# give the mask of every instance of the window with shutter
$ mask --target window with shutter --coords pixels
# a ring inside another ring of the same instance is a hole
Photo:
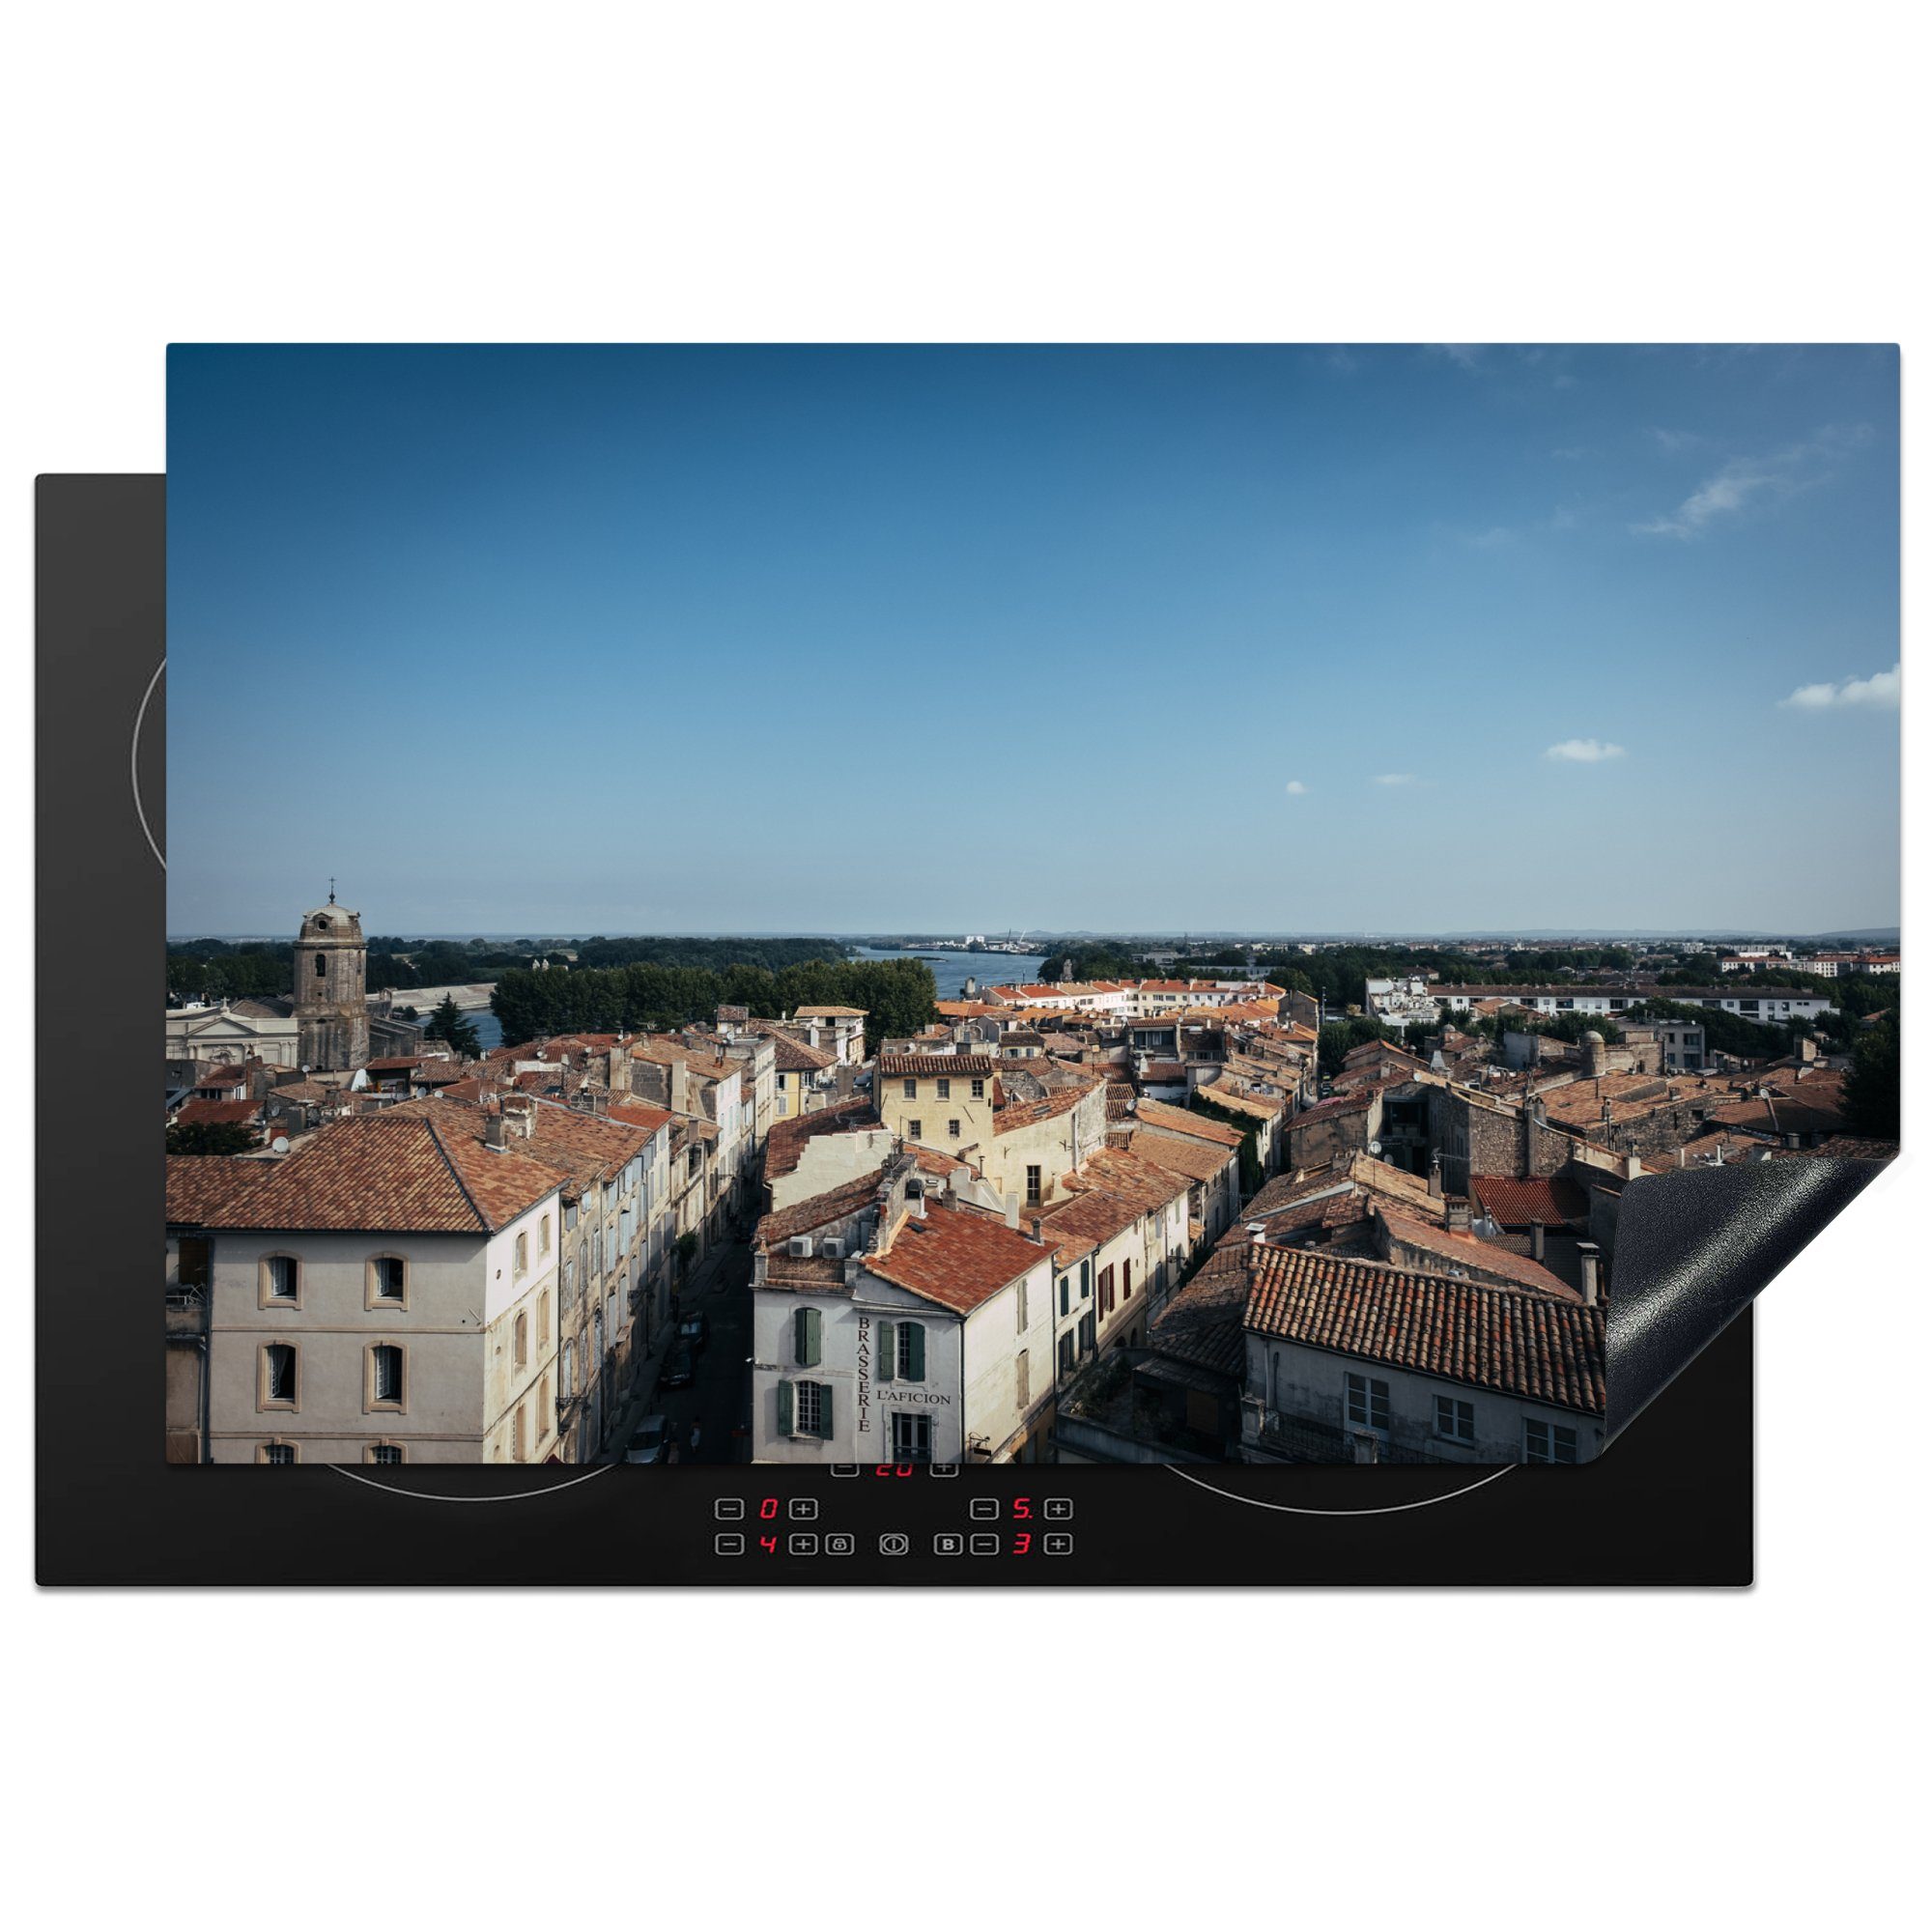
[[[889,1382],[895,1378],[896,1359],[896,1339],[895,1322],[881,1321],[878,1326],[879,1343],[875,1357],[876,1379]]]
[[[815,1308],[802,1306],[794,1315],[794,1350],[797,1364],[807,1367],[818,1365],[821,1352],[821,1312]]]
[[[831,1440],[834,1433],[833,1416],[834,1389],[829,1385],[820,1385],[819,1390],[818,1435],[821,1439]]]
[[[1030,1406],[1030,1376],[1029,1351],[1022,1350],[1016,1355],[1016,1386],[1018,1406],[1023,1410]]]
[[[781,1379],[777,1388],[778,1434],[781,1437],[789,1436],[793,1432],[793,1386],[790,1381]]]
[[[925,1331],[923,1323],[908,1321],[897,1322],[898,1350],[897,1373],[900,1379],[922,1382],[925,1376]]]

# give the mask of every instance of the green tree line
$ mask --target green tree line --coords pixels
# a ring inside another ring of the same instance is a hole
[[[779,1018],[805,1005],[846,1006],[866,1009],[867,1050],[875,1050],[880,1038],[906,1037],[933,1021],[936,985],[929,966],[917,959],[860,961],[819,958],[788,965],[776,972],[763,965],[735,963],[722,969],[653,964],[535,972],[524,968],[504,973],[494,987],[492,1004],[508,1042],[571,1033],[666,1030],[712,1018],[720,1005],[742,1006],[755,1017]]]

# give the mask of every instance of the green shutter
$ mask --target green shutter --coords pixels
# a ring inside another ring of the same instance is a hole
[[[895,1378],[895,1332],[894,1323],[882,1321],[878,1325],[879,1345],[875,1358],[875,1380],[890,1381]]]
[[[923,1323],[909,1322],[903,1324],[907,1347],[907,1378],[916,1381],[923,1380],[925,1375],[924,1356],[924,1332]]]
[[[817,1433],[822,1439],[830,1440],[834,1435],[833,1416],[834,1389],[832,1385],[821,1385],[819,1401],[819,1427]]]
[[[794,1348],[795,1359],[800,1366],[815,1366],[820,1360],[821,1315],[815,1308],[800,1307],[794,1314]]]
[[[790,1381],[781,1379],[778,1386],[778,1433],[780,1436],[789,1436],[793,1432],[793,1389]]]

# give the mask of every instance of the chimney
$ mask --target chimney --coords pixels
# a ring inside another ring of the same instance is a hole
[[[671,1112],[683,1115],[690,1114],[690,1077],[688,1064],[680,1055],[670,1063],[668,1070],[669,1102]]]
[[[1440,1200],[1443,1195],[1443,1186],[1441,1171],[1441,1158],[1438,1152],[1432,1156],[1429,1175],[1429,1193],[1432,1199]]]
[[[1676,1165],[1679,1170],[1683,1170],[1687,1164],[1687,1149],[1681,1145],[1676,1149]]]
[[[1581,1271],[1581,1293],[1586,1306],[1596,1306],[1599,1300],[1599,1275],[1600,1250],[1597,1244],[1589,1241],[1578,1244],[1578,1255]]]
[[[1539,1221],[1533,1221],[1530,1226],[1530,1257],[1540,1264],[1545,1261],[1545,1226]]]
[[[1471,1224],[1471,1207],[1467,1196],[1451,1197],[1445,1202],[1446,1225],[1449,1232],[1457,1234],[1469,1234]]]
[[[1042,1217],[1036,1215],[1031,1219],[1031,1228],[1032,1239],[1037,1243],[1042,1243]]]
[[[1265,1244],[1265,1227],[1262,1221],[1249,1222],[1246,1229],[1251,1246],[1259,1248]]]
[[[1800,1135],[1795,1131],[1787,1131],[1783,1136],[1783,1144],[1786,1149],[1796,1151],[1800,1146]]]
[[[485,1116],[485,1145],[500,1151],[505,1145],[505,1122],[500,1110]]]

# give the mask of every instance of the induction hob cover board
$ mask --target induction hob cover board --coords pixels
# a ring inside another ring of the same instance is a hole
[[[971,349],[185,347],[170,353],[168,478],[43,478],[41,493],[43,947],[42,1220],[100,1225],[99,1300],[84,1316],[41,1260],[42,1575],[49,1580],[1300,1581],[1745,1581],[1749,1577],[1750,1300],[1898,1151],[1897,356],[1888,348],[1789,350],[1779,362],[1672,349]],[[138,1110],[98,1108],[105,1078],[152,1056],[153,949],[166,933],[164,1164]],[[78,1451],[49,1428],[67,1379],[126,1377],[125,1430]],[[115,1164],[49,1161],[75,1135]]]

